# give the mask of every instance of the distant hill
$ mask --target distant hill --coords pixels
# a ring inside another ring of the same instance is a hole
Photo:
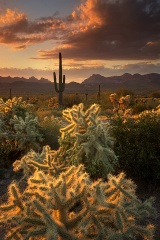
[[[9,97],[10,93],[10,88],[11,90],[12,96],[27,96],[29,97],[34,95],[38,96],[39,95],[48,94],[51,96],[54,89],[54,87],[53,83],[48,80],[49,79],[42,78],[39,80],[33,76],[28,79],[21,77],[13,77],[13,78],[9,76],[7,77],[1,77],[0,75],[0,97]]]
[[[72,82],[66,84],[65,93],[84,93],[84,95],[87,90],[89,94],[90,93],[98,92],[98,86],[101,85],[101,91],[105,91],[107,90],[111,92],[115,91],[118,89],[128,89],[133,91],[138,94],[147,94],[155,91],[160,90],[160,74],[153,73],[149,74],[142,75],[138,74],[133,74],[125,73],[124,75],[118,76],[105,77],[99,74],[94,74],[88,78],[83,81],[82,83]],[[0,77],[0,97],[8,97],[11,89],[12,93],[12,96],[23,96],[40,95],[44,95],[46,94],[52,96],[53,94],[55,95],[54,83],[48,80],[49,79],[42,78],[39,80],[33,76],[28,79],[24,78],[16,77],[13,78],[9,76],[7,77]]]
[[[34,83],[32,82],[39,83],[49,83],[50,81],[48,79],[42,78],[39,80],[33,76],[27,79],[28,78],[20,77],[9,77],[11,76],[4,77],[0,76],[0,83],[8,83],[23,82],[27,82]]]
[[[100,75],[101,74],[94,74],[87,79],[86,79],[81,83],[83,84],[89,88],[91,89],[96,85],[100,84],[102,89],[106,89],[114,91],[115,90],[124,88],[132,90],[138,93],[146,93],[160,89],[160,74],[154,73],[142,75],[138,74],[134,74],[132,75],[128,73],[125,73],[124,75],[118,76],[105,77]]]

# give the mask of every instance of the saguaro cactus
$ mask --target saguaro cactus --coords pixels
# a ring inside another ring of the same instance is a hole
[[[53,75],[54,79],[54,82],[55,90],[59,95],[59,99],[58,97],[59,101],[59,106],[62,106],[63,104],[63,100],[62,102],[63,96],[63,92],[65,88],[65,76],[64,74],[62,78],[62,56],[60,52],[59,54],[59,82],[58,84],[56,78],[56,74],[55,71]]]

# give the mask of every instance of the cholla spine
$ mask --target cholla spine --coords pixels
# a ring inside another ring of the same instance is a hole
[[[12,183],[9,189],[9,198],[8,203],[0,207],[1,216],[0,220],[0,224],[6,223],[10,228],[5,239],[37,239],[40,237],[47,240],[72,239],[77,240],[88,239],[108,239],[112,240],[119,239],[135,239],[140,235],[144,239],[153,240],[153,233],[154,229],[152,225],[147,224],[147,218],[155,213],[155,209],[152,207],[153,199],[148,199],[144,203],[135,196],[135,184],[131,181],[126,179],[123,173],[118,176],[109,175],[109,182],[103,182],[101,178],[95,182],[91,182],[89,175],[85,172],[83,164],[77,167],[73,166],[63,173],[57,178],[47,175],[40,171],[36,171],[28,180],[28,188],[21,194],[16,184]],[[143,219],[145,221],[143,226],[138,223]],[[78,202],[80,205],[78,209],[75,207]],[[20,237],[15,238],[16,235]]]
[[[63,171],[67,168],[66,167],[55,160],[56,158],[56,152],[55,150],[51,150],[50,146],[43,146],[42,152],[40,153],[38,153],[33,150],[31,150],[19,160],[16,160],[13,164],[13,169],[15,172],[20,170],[21,168],[23,171],[23,178],[20,180],[26,179],[36,171],[42,171],[46,174],[48,174],[56,177],[57,176]]]
[[[113,140],[109,134],[109,125],[105,124],[100,120],[99,115],[101,110],[99,105],[93,104],[90,108],[85,111],[82,103],[77,106],[73,106],[71,109],[67,109],[63,111],[63,115],[70,124],[64,128],[60,129],[62,134],[60,142],[60,147],[58,151],[59,157],[63,163],[64,160],[67,165],[73,164],[77,165],[80,164],[84,164],[88,172],[93,176],[102,177],[106,177],[107,174],[113,172],[114,169],[117,163],[117,158],[113,150]]]
[[[130,103],[131,97],[130,95],[123,96],[118,99],[118,97],[116,93],[112,93],[114,94],[110,94],[109,99],[110,97],[110,100],[113,105],[113,112],[117,113],[121,113],[125,115],[132,115],[132,109],[130,108],[128,108]]]
[[[20,150],[24,148],[25,145],[26,151],[29,151],[31,148],[31,146],[34,147],[38,148],[39,144],[36,143],[42,141],[42,136],[39,132],[37,127],[38,125],[38,119],[37,117],[33,118],[34,117],[27,112],[26,112],[24,120],[22,117],[18,117],[17,115],[14,115],[12,119],[11,117],[9,124],[14,127],[13,128],[15,131],[15,133],[13,133],[13,136],[16,146],[17,144],[16,148]]]
[[[0,131],[1,153],[1,158],[0,165],[3,167],[7,167],[12,161],[26,153],[32,148],[38,150],[40,146],[40,142],[42,141],[42,135],[39,130],[39,124],[38,119],[31,114],[27,108],[28,106],[22,99],[21,97],[17,98],[16,97],[12,99],[8,99],[5,103],[2,98],[0,101]],[[10,158],[10,152],[12,152],[13,160],[11,159]]]
[[[22,97],[17,97],[19,98],[15,97],[11,98],[13,99],[8,99],[5,103],[4,101],[1,97],[0,100],[0,112],[7,112],[11,110],[13,110],[17,107],[24,107],[25,109],[26,105],[26,102],[24,101],[22,101]]]
[[[100,180],[92,182],[84,171],[84,166],[73,167],[73,166],[56,178],[48,174],[48,168],[52,162],[48,157],[48,163],[45,162],[43,156],[40,162],[35,162],[35,155],[31,164],[27,162],[27,168],[34,167],[33,176],[28,179],[28,187],[22,194],[15,183],[11,184],[9,192],[9,202],[0,207],[0,223],[6,223],[10,228],[5,239],[39,239],[40,237],[47,240],[74,239],[80,240],[85,239],[108,239],[112,240],[125,238],[134,239],[141,234],[143,239],[153,240],[153,232],[154,230],[152,225],[148,225],[145,221],[148,217],[155,214],[154,208],[152,207],[153,199],[149,199],[142,203],[135,195],[135,185],[130,181],[126,179],[123,173],[116,177],[112,175],[108,175],[108,182],[104,182]],[[94,117],[98,115],[99,109],[95,106],[87,111],[83,111],[83,106],[78,109],[74,106],[74,122],[70,129],[69,144],[77,146],[75,142],[75,136],[79,136],[77,142],[86,137],[91,135],[92,145],[94,142],[94,130],[98,136],[101,129],[101,122]],[[66,156],[53,152],[54,160],[59,160],[58,156]],[[101,150],[103,146],[95,141],[97,149]],[[68,135],[68,130],[65,130],[62,142]],[[76,209],[75,204],[80,204],[80,208]],[[74,157],[79,149],[74,148],[75,153]],[[77,116],[82,116],[80,121]],[[95,111],[93,115],[91,111],[95,109]],[[144,218],[144,225],[141,224]],[[70,118],[72,121],[72,114]]]

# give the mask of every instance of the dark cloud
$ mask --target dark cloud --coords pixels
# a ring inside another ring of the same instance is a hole
[[[72,14],[64,19],[61,18],[56,14],[51,17],[43,17],[30,22],[24,14],[14,14],[14,21],[10,21],[4,22],[0,19],[3,24],[0,28],[0,42],[6,44],[10,45],[18,49],[24,48],[31,44],[42,42],[49,40],[58,40],[59,44],[56,48],[46,51],[43,50],[39,51],[38,59],[46,59],[57,58],[57,52],[62,51],[66,59],[86,60],[92,60],[96,59],[103,60],[156,60],[160,58],[160,0],[82,0],[82,2]],[[8,11],[8,13],[13,19],[13,13]]]
[[[120,66],[116,66],[118,67],[114,70],[118,69],[117,70],[120,72],[119,70],[121,70],[122,73],[128,72],[132,74],[138,73],[142,74],[155,73],[160,73],[160,63],[143,62],[139,62],[137,63],[131,64],[127,64],[123,66],[124,65]]]
[[[82,4],[80,9],[75,12],[72,21],[77,22],[77,26],[81,24],[80,30],[75,33],[73,31],[69,31],[67,37],[63,42],[63,48],[59,47],[50,51],[41,51],[41,58],[53,58],[58,51],[63,51],[63,53],[67,58],[82,59],[94,59],[119,60],[132,59],[136,60],[159,59],[160,57],[160,0],[116,0],[118,1],[100,0],[96,1],[92,0],[88,0]]]

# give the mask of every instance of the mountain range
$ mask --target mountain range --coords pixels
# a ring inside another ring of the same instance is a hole
[[[74,82],[66,83],[65,93],[92,93],[97,92],[100,84],[101,91],[107,91],[107,90],[111,92],[115,91],[119,89],[128,89],[133,91],[138,94],[145,94],[156,91],[160,90],[160,74],[154,73],[147,74],[143,75],[139,74],[133,74],[125,73],[124,75],[118,76],[105,77],[99,74],[94,74],[85,80],[81,83]],[[48,80],[49,79],[42,78],[39,80],[33,76],[28,79],[23,77],[0,77],[0,97],[4,96],[8,96],[10,90],[14,96],[20,95],[18,96],[40,95],[47,94],[51,95],[55,94],[54,83]]]
[[[82,82],[82,84],[86,84],[91,86],[97,84],[99,84],[102,88],[114,90],[120,89],[124,88],[129,89],[136,92],[141,92],[154,91],[160,88],[160,74],[153,73],[144,75],[136,74],[132,75],[128,73],[125,73],[124,75],[118,76],[105,77],[98,74],[94,74],[90,77]]]

